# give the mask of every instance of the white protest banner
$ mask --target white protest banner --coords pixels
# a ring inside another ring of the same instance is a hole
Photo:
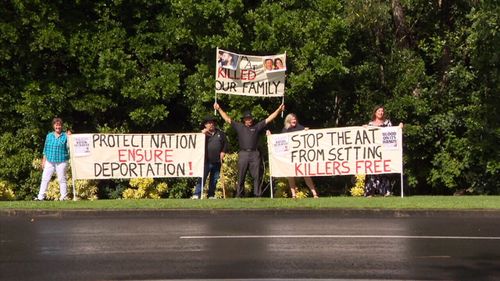
[[[286,55],[282,54],[267,56],[253,56],[229,52],[221,49],[217,49],[216,56],[217,65],[216,66],[216,73],[215,92],[219,93],[239,95],[265,97],[280,97],[284,95],[285,87]]]
[[[336,175],[372,174],[397,173],[402,173],[402,129],[398,127],[343,127],[312,130],[306,130],[289,133],[268,135],[268,142],[269,158],[271,177],[277,177],[331,176]]]
[[[204,167],[205,135],[200,133],[193,133],[189,134],[72,134],[70,138],[70,150],[73,179],[100,179],[123,178],[149,178],[172,177],[202,177]]]

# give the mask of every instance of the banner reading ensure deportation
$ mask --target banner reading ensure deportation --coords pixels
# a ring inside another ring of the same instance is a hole
[[[216,66],[216,76],[215,89],[216,93],[264,97],[280,97],[284,95],[285,87],[286,58],[285,54],[281,54],[269,56],[253,56],[233,53],[221,49],[217,49],[216,56],[217,65]]]
[[[74,179],[97,179],[130,178],[191,177],[202,177],[203,173],[205,140],[205,136],[199,132],[190,134],[73,134],[70,138],[71,163]]]
[[[271,176],[276,177],[332,176],[338,175],[402,173],[402,130],[398,127],[345,127],[343,128],[332,128],[313,130],[306,130],[289,133],[268,135],[269,160]]]

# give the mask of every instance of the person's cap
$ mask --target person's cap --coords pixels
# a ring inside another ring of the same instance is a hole
[[[206,115],[208,116],[205,116],[201,124],[201,127],[204,127],[205,124],[209,122],[214,122],[214,123],[216,122],[216,118],[215,117],[211,115]]]
[[[242,119],[244,119],[248,118],[253,119],[253,117],[251,111],[248,110],[244,112],[243,115]]]

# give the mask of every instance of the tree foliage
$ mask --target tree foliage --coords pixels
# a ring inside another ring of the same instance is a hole
[[[20,198],[29,196],[36,189],[39,173],[33,172],[32,160],[40,157],[45,134],[50,130],[50,119],[60,115],[75,133],[103,131],[139,132],[179,132],[196,131],[203,116],[211,112],[214,95],[215,48],[219,47],[241,53],[260,55],[286,52],[288,65],[285,103],[289,112],[298,112],[302,122],[310,127],[328,127],[366,124],[374,104],[385,104],[394,123],[405,122],[405,174],[411,187],[418,193],[445,193],[459,189],[467,189],[486,194],[499,192],[500,157],[496,146],[499,142],[498,112],[500,27],[499,22],[500,9],[497,1],[452,0],[426,1],[391,0],[315,0],[255,1],[229,0],[197,1],[28,1],[5,1],[0,13],[0,157],[4,160],[0,170],[0,180],[16,184],[16,195]],[[218,95],[219,102],[232,117],[238,118],[244,109],[252,109],[257,118],[264,117],[278,106],[279,100]],[[273,124],[271,128],[277,130],[281,124]]]

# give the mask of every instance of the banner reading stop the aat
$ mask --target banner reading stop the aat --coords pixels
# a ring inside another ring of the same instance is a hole
[[[302,131],[280,134],[275,134],[268,136],[268,144],[271,177],[292,177],[370,174],[402,173],[402,129],[398,127],[344,127]]]
[[[219,93],[239,95],[263,97],[280,97],[284,95],[285,88],[286,54],[281,54],[266,56],[253,56],[234,53],[217,48],[216,57],[217,64],[216,67],[216,75],[215,92]]]
[[[74,179],[146,178],[181,177],[203,177],[205,137],[202,133],[193,133],[191,134],[73,134],[70,138],[70,149],[72,170]]]

